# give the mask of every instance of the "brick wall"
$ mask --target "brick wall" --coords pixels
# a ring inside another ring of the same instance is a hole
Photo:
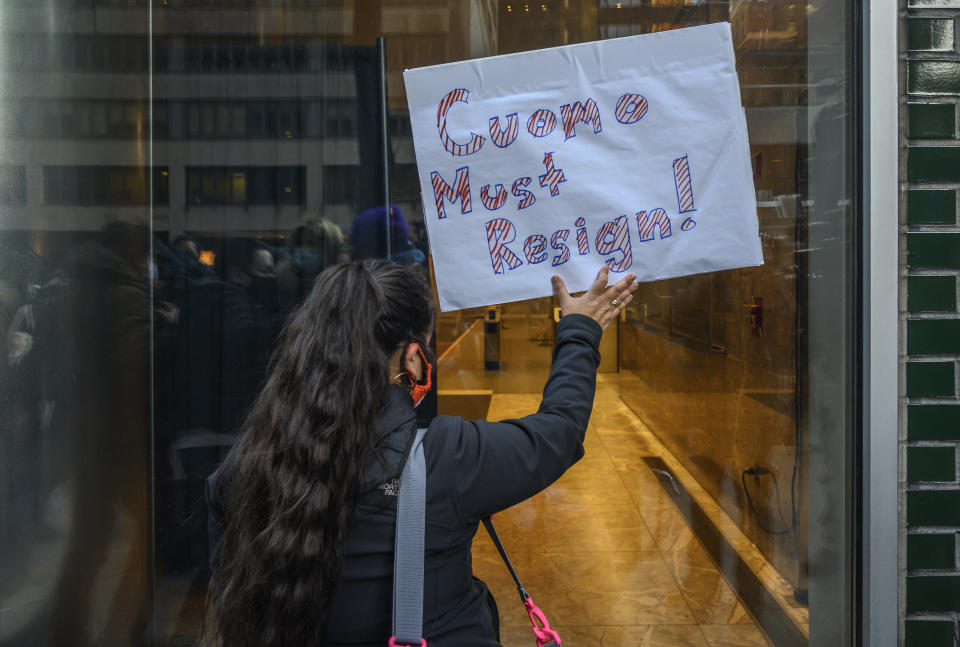
[[[960,433],[960,393],[958,389],[958,362],[960,358],[960,314],[958,310],[958,279],[960,275],[960,230],[957,219],[957,190],[960,186],[960,143],[957,126],[960,91],[960,23],[960,0],[913,0],[905,18],[906,49],[907,133],[906,169],[907,195],[905,216],[907,257],[906,344],[906,518],[905,647],[958,647],[958,617],[960,613],[960,564],[958,558],[960,523],[960,482],[958,476]]]

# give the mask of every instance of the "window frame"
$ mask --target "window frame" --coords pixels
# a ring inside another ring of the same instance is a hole
[[[896,647],[901,633],[902,606],[898,548],[901,531],[898,458],[902,413],[900,402],[899,327],[898,319],[899,275],[899,122],[898,3],[864,0],[855,5],[859,20],[860,98],[857,107],[861,114],[861,185],[863,265],[860,328],[861,359],[862,435],[860,446],[860,530],[856,547],[859,551],[859,644],[874,647]]]

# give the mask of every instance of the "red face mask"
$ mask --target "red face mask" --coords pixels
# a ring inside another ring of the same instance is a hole
[[[415,408],[420,404],[432,387],[432,366],[428,360],[426,355],[420,344],[416,342],[411,342],[407,347],[404,355],[408,352],[411,347],[415,347],[421,358],[424,370],[424,378],[421,384],[417,382],[415,374],[409,369],[406,370],[411,386],[411,395]]]

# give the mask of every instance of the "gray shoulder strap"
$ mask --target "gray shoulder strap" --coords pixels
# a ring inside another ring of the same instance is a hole
[[[393,634],[398,644],[421,646],[422,637],[423,606],[425,507],[426,466],[422,440],[427,429],[418,429],[401,476],[396,519],[393,607]]]

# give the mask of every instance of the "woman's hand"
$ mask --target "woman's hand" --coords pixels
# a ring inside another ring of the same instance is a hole
[[[629,304],[638,285],[635,281],[637,275],[629,274],[612,286],[607,288],[609,269],[605,264],[600,270],[594,283],[589,290],[578,297],[572,297],[567,290],[564,281],[558,276],[552,276],[553,289],[560,305],[562,316],[577,313],[586,315],[594,319],[604,328]]]

